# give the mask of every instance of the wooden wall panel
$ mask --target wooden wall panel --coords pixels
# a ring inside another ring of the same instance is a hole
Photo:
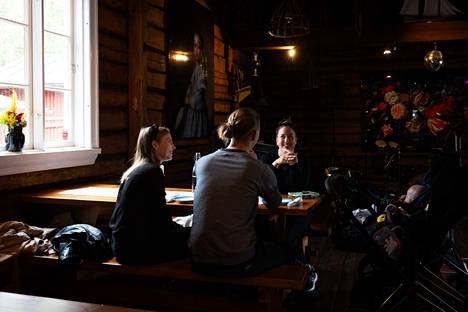
[[[229,115],[229,113],[219,113],[219,112],[215,115],[214,124],[216,126],[218,126],[226,122]]]
[[[125,52],[124,52],[113,50],[106,47],[101,47],[100,49],[100,53],[105,56],[106,59],[114,63],[119,63],[126,64],[127,62],[128,56],[125,50]]]
[[[128,150],[128,141],[126,131],[116,131],[114,130],[110,132],[105,132],[101,133],[101,142],[100,146],[104,155],[110,155],[115,154],[122,155],[127,154]]]
[[[145,37],[144,39],[146,44],[150,47],[161,51],[165,51],[166,49],[166,38],[165,33],[159,29],[157,29],[150,25],[147,25],[147,28],[145,33]]]
[[[144,124],[146,125],[150,125],[154,123],[158,123],[165,124],[165,114],[163,111],[157,110],[147,109],[146,112],[145,120]]]
[[[115,9],[119,11],[125,11],[127,8],[127,0],[99,0],[101,7],[104,6]]]
[[[117,86],[127,86],[128,82],[128,67],[125,65],[109,61],[105,59],[101,59],[99,63],[100,71],[100,83],[102,83]]]
[[[155,110],[164,110],[166,106],[166,97],[160,93],[151,91],[149,89],[146,95],[145,102],[147,108]]]
[[[100,31],[116,35],[118,35],[122,37],[126,37],[128,28],[127,24],[127,20],[125,12],[112,9],[104,6],[100,6],[98,10],[99,26]]]
[[[100,109],[103,108],[128,108],[128,93],[126,88],[112,88],[101,86],[99,96],[99,105]]]
[[[126,37],[116,36],[115,34],[109,33],[105,33],[101,32],[99,35],[99,46],[102,47],[110,48],[113,50],[127,52],[128,50],[128,44],[127,39]]]
[[[148,6],[147,18],[147,22],[151,25],[161,29],[165,28],[166,23],[165,18],[165,13],[161,8],[153,6]]]
[[[229,101],[221,101],[217,100],[214,104],[214,109],[215,113],[230,113],[231,106],[231,102]]]
[[[225,69],[226,65],[225,58],[220,56],[215,55],[215,71],[220,72],[226,72]]]
[[[115,109],[100,109],[99,120],[100,126],[100,130],[103,131],[124,130],[128,130],[128,111],[126,106],[125,108]]]
[[[45,171],[33,172],[26,174],[4,176],[0,177],[0,189],[3,191],[7,191],[20,188],[51,184],[76,181],[105,179],[111,177],[115,177],[121,174],[126,166],[126,159],[118,156],[116,157],[104,157],[104,155],[100,155],[97,162],[93,165]]]
[[[166,0],[146,0],[148,4],[150,4],[161,9],[164,9],[166,4]]]
[[[218,56],[224,57],[225,51],[224,52],[225,47],[224,42],[220,39],[216,37],[214,39],[214,53],[217,57]]]
[[[147,59],[147,63],[148,69],[155,71],[164,72],[166,72],[166,59],[167,59],[166,55],[159,53],[151,51],[146,51]]]
[[[154,72],[147,71],[146,74],[146,79],[147,87],[151,88],[155,88],[161,90],[165,90],[166,88],[166,74]]]
[[[166,72],[167,68],[167,58],[168,52],[166,46],[167,39],[166,36],[166,24],[165,3],[155,3],[147,1],[146,26],[144,40],[144,54],[146,66],[145,70],[146,90],[144,103],[145,117],[144,123],[147,124],[157,123],[166,124],[165,107],[166,103],[165,96],[165,91],[167,87],[167,76]]]
[[[166,184],[171,183],[168,185],[179,187],[191,187],[191,173],[193,165],[193,158],[196,152],[200,152],[202,156],[206,155],[211,152],[210,144],[207,139],[176,139],[174,143],[176,148],[173,161],[169,162],[165,164],[165,174]]]

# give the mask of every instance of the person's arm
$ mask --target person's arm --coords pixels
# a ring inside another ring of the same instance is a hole
[[[276,178],[274,174],[271,169],[267,166],[263,165],[262,170],[261,178],[262,184],[260,191],[260,195],[263,199],[265,206],[271,209],[276,208],[280,205],[282,200],[282,196],[280,192],[278,187]]]
[[[282,155],[279,155],[277,159],[272,162],[272,166],[276,168],[278,168],[282,165],[287,165],[291,166],[296,164],[298,163],[298,159],[297,154],[292,151],[284,151],[283,153],[279,153]]]

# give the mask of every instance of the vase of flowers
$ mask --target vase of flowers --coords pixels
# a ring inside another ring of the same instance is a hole
[[[17,96],[15,91],[13,89],[12,94],[12,99],[10,107],[0,115],[0,124],[6,125],[8,128],[8,132],[5,138],[6,150],[12,152],[16,152],[21,151],[24,145],[25,141],[25,137],[22,131],[23,127],[26,127],[27,124],[24,113],[17,113]]]

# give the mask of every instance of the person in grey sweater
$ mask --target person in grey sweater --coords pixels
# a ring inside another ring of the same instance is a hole
[[[240,108],[231,114],[227,122],[218,129],[218,134],[222,140],[230,141],[228,147],[201,158],[197,163],[196,169],[197,181],[194,197],[193,223],[189,243],[192,256],[194,270],[219,275],[255,275],[285,261],[286,249],[277,244],[263,243],[257,240],[255,226],[256,213],[258,206],[258,196],[262,197],[267,207],[274,208],[280,205],[281,197],[274,174],[268,166],[257,160],[255,153],[252,149],[258,140],[260,128],[259,118],[256,112],[247,108]]]

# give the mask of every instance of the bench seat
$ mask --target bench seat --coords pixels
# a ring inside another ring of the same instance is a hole
[[[85,261],[78,268],[89,271],[103,272],[127,275],[160,278],[175,279],[216,283],[240,285],[271,288],[276,288],[296,290],[303,290],[306,284],[309,274],[308,269],[294,265],[282,265],[274,268],[260,275],[247,277],[217,277],[198,273],[191,270],[191,264],[189,259],[185,259],[151,265],[127,265],[118,263],[116,259],[113,258],[107,261],[101,262]],[[34,265],[38,265],[55,266],[59,264],[57,256],[35,256],[26,261]]]
[[[47,268],[56,271],[56,269],[65,268],[76,271],[103,274],[116,277],[121,276],[124,282],[126,277],[133,278],[150,278],[176,280],[224,285],[245,286],[253,287],[258,289],[258,303],[266,305],[266,309],[260,309],[264,311],[281,311],[282,307],[282,301],[286,290],[303,290],[307,282],[309,272],[306,268],[295,265],[282,265],[274,268],[260,275],[247,277],[218,277],[196,273],[191,270],[191,263],[189,259],[184,259],[163,263],[151,265],[127,265],[118,263],[115,258],[103,262],[89,261],[85,261],[76,267],[64,266],[60,264],[56,256],[24,256],[21,260],[21,266],[26,269],[31,269],[36,271],[41,268]],[[138,290],[132,289],[133,293],[139,293],[138,296],[147,290],[142,289]],[[101,295],[103,299],[105,294],[100,291],[96,295]],[[108,290],[117,285],[113,282]],[[102,287],[96,285],[96,287],[102,290]],[[180,304],[176,298],[176,305]],[[252,311],[258,311],[257,307]],[[118,291],[113,291],[115,295]],[[208,299],[212,303],[212,299]]]
[[[17,269],[17,254],[8,254],[0,253],[0,290],[16,290],[18,286],[17,283],[18,274]]]

